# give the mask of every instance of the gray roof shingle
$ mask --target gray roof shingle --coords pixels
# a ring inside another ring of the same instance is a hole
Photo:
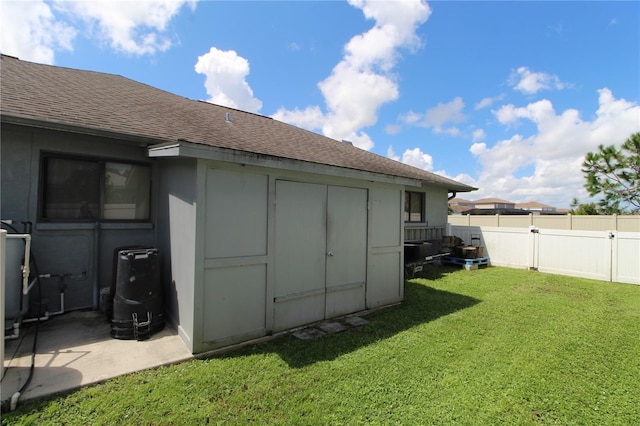
[[[148,141],[148,145],[183,140],[193,143],[265,155],[418,180],[460,192],[471,191],[475,188],[429,172],[421,170],[315,133],[267,117],[205,102],[191,100],[117,75],[32,63],[2,54],[0,69],[0,109],[2,122],[28,122],[49,127],[72,128],[78,131],[100,132]],[[226,113],[231,115],[231,124],[226,121]]]

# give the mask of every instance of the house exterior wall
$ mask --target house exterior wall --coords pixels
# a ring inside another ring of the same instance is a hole
[[[421,223],[405,222],[404,240],[409,242],[424,241],[439,242],[444,234],[446,227],[448,218],[447,214],[448,210],[448,192],[445,188],[431,187],[409,187],[406,191],[419,192],[424,193],[425,207],[424,205],[425,221]],[[433,251],[438,249],[437,245]]]
[[[426,204],[425,209],[427,225],[433,227],[446,227],[448,219],[448,191],[443,188],[434,188],[424,188]]]
[[[4,124],[1,131],[1,194],[0,215],[3,220],[11,220],[22,233],[22,222],[32,222],[32,253],[37,260],[38,274],[50,274],[55,277],[41,279],[43,309],[49,312],[59,312],[62,308],[61,292],[64,292],[64,310],[98,307],[100,289],[112,285],[113,248],[132,245],[154,246],[156,241],[153,226],[153,207],[151,221],[143,223],[90,223],[86,222],[62,223],[38,221],[38,208],[40,185],[41,155],[44,151],[102,158],[124,161],[149,162],[144,149],[132,143],[97,137]],[[37,302],[37,296],[32,289],[31,304]]]

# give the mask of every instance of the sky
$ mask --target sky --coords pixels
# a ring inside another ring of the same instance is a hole
[[[586,194],[581,166],[585,153],[597,150],[599,144],[618,146],[640,129],[640,1],[370,1],[186,1],[172,0],[84,1],[0,0],[0,52],[28,61],[116,74],[192,99],[203,100],[267,116],[337,139],[351,141],[355,146],[479,188],[459,196],[470,201],[490,196],[518,203],[534,201],[566,209],[575,197],[582,202],[596,201]]]

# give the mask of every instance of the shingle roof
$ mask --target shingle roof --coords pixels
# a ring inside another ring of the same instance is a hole
[[[192,100],[116,75],[33,63],[2,55],[0,72],[1,88],[0,110],[3,122],[28,122],[49,127],[72,128],[78,131],[104,132],[128,138],[148,140],[148,145],[183,140],[193,143],[314,163],[419,180],[455,191],[466,192],[475,188],[435,174],[421,170],[312,132],[266,117],[205,102]],[[231,123],[226,122],[226,113],[231,115]]]
[[[505,200],[497,198],[485,198],[473,201],[476,205],[479,204],[515,204],[515,203]]]
[[[464,204],[473,203],[473,202],[462,198],[456,197],[450,200],[449,199],[449,204],[459,204],[463,203]]]

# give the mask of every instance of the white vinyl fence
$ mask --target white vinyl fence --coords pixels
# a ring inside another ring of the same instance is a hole
[[[528,214],[530,215],[448,215],[448,223],[452,225],[471,226],[483,226],[525,228],[532,226],[542,229],[553,229],[599,231],[614,230],[625,232],[640,232],[640,215],[546,215]]]
[[[487,226],[462,226],[449,224],[447,234],[462,238],[466,244],[470,244],[472,238],[479,237],[484,250],[484,256],[490,258],[491,265],[533,269],[543,272],[589,278],[598,280],[636,284],[640,284],[640,232],[563,230],[556,229],[491,227]]]

